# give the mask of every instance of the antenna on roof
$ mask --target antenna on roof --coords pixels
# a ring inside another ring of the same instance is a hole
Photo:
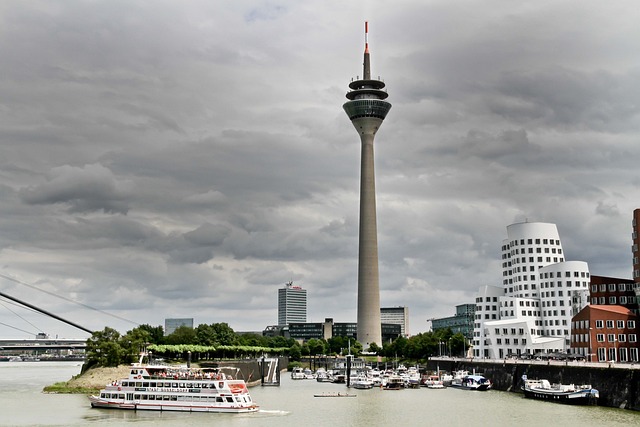
[[[365,21],[365,52],[368,53],[368,21]]]

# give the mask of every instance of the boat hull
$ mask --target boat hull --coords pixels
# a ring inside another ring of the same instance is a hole
[[[597,390],[593,389],[580,390],[572,392],[562,392],[525,388],[523,391],[526,398],[549,401],[566,404],[579,405],[597,405],[599,394]]]
[[[127,410],[175,411],[180,412],[200,412],[223,413],[247,413],[259,411],[258,405],[251,405],[239,407],[228,406],[173,404],[171,402],[155,403],[151,403],[131,402],[102,399],[96,396],[89,396],[92,408],[101,408]]]

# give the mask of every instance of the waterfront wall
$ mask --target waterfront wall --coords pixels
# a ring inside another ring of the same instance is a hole
[[[211,368],[224,367],[234,367],[240,369],[239,379],[244,379],[246,383],[250,386],[260,385],[262,382],[263,369],[261,359],[243,359],[241,360],[227,360],[211,362],[199,362],[199,366]],[[288,357],[278,357],[280,369],[287,369]]]
[[[523,384],[522,377],[524,375],[531,379],[547,379],[552,383],[575,384],[590,384],[599,391],[600,396],[598,404],[602,406],[613,407],[640,411],[640,369],[618,368],[614,366],[605,365],[596,367],[580,365],[579,363],[562,363],[558,362],[546,363],[528,363],[527,361],[491,362],[460,360],[429,360],[427,370],[444,370],[448,371],[465,370],[482,374],[491,380],[495,389],[509,392],[522,393],[521,388]]]

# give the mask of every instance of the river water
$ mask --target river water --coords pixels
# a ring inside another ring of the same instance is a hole
[[[389,425],[412,426],[537,426],[574,426],[578,427],[603,426],[611,427],[640,425],[640,412],[600,407],[576,407],[524,399],[521,395],[498,391],[476,392],[450,388],[442,390],[412,389],[396,391],[350,389],[355,398],[314,398],[313,394],[333,391],[347,392],[345,385],[321,383],[311,380],[293,380],[283,372],[281,386],[254,387],[250,389],[253,399],[262,407],[258,413],[236,415],[228,414],[201,414],[110,410],[91,408],[85,395],[55,395],[41,393],[44,386],[69,379],[81,371],[78,362],[2,362],[0,366],[0,426],[147,426],[171,426],[270,427],[309,427],[382,426]]]

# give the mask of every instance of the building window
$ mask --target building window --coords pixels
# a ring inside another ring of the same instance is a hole
[[[597,342],[604,342],[604,334],[597,334],[596,337]]]
[[[596,328],[601,329],[602,329],[603,325],[602,327],[602,320],[596,320]]]
[[[622,347],[618,349],[619,351],[619,361],[622,362],[627,362],[628,360],[627,353],[627,349],[626,347]]]
[[[624,329],[624,320],[617,320],[616,323],[616,327],[619,329]]]
[[[614,327],[613,320],[606,320],[606,325],[607,329],[612,329]]]
[[[607,334],[607,341],[611,343],[615,342],[615,334]]]
[[[635,327],[635,321],[633,320],[628,320],[627,323],[627,328],[631,329],[635,329],[636,325]]]
[[[629,342],[633,343],[637,342],[636,334],[630,334],[628,335],[629,341]]]

